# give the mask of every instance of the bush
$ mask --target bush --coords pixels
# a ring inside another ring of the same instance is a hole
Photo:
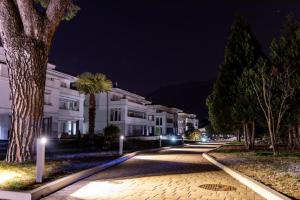
[[[120,130],[118,126],[112,125],[107,126],[104,130],[104,139],[106,143],[110,143],[110,144],[118,141],[120,134]]]
[[[198,130],[192,130],[194,131],[190,131],[186,132],[185,136],[190,140],[194,140],[194,141],[202,139],[201,138],[201,132]]]

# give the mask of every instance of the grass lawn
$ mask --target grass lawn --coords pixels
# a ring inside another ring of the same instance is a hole
[[[31,162],[23,164],[7,164],[3,161],[0,161],[0,189],[13,190],[29,190],[37,187],[42,184],[35,184],[35,163]],[[113,159],[117,158],[117,156],[113,156],[97,157],[92,157],[74,158],[66,160],[58,160],[46,161],[45,166],[45,170],[44,183],[54,180],[73,173],[82,170],[93,167]]]
[[[221,148],[211,152],[209,154],[214,157],[223,164],[243,173],[244,174],[255,179],[276,190],[286,195],[295,199],[300,199],[300,152],[283,152],[277,156],[273,156],[272,152],[264,150],[254,151],[250,152],[245,150],[241,145],[239,150],[236,146],[225,146]]]

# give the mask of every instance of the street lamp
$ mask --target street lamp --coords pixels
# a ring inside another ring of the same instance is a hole
[[[123,155],[123,142],[125,138],[122,134],[119,138],[119,154],[120,156]]]
[[[45,160],[45,146],[47,142],[47,138],[46,137],[42,137],[42,138],[37,139],[36,150],[36,183],[42,183],[43,176],[44,172]]]

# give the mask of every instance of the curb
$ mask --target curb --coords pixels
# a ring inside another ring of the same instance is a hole
[[[255,180],[243,174],[224,165],[217,161],[212,157],[207,154],[208,153],[202,153],[203,157],[213,164],[220,168],[235,179],[239,181],[241,183],[245,185],[251,189],[264,198],[268,200],[289,200],[291,199],[278,192]]]
[[[37,200],[42,198],[63,188],[76,182],[91,176],[102,171],[106,169],[120,164],[139,154],[146,153],[155,152],[172,148],[177,147],[175,146],[173,147],[165,147],[146,150],[138,151],[131,153],[126,154],[123,156],[116,159],[100,165],[92,168],[81,171],[78,172],[68,176],[58,179],[35,189],[28,191],[20,191],[20,192],[0,190],[0,199],[11,200]]]

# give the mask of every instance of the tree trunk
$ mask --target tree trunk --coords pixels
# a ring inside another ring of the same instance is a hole
[[[271,141],[271,146],[273,153],[273,155],[278,155],[279,151],[278,152],[277,137],[275,131],[272,127],[273,127],[273,124],[270,118],[272,117],[269,117],[269,119],[267,121],[268,126],[269,134]]]
[[[11,44],[13,48],[5,48],[5,51],[7,60],[9,77],[9,82],[11,90],[12,107],[11,126],[9,140],[9,145],[7,150],[6,161],[10,163],[19,163],[34,159],[35,147],[36,138],[40,136],[42,124],[44,103],[44,95],[48,55],[48,47],[43,43],[25,36],[19,40],[15,40],[15,44]]]
[[[297,124],[295,127],[294,125],[292,129],[293,141],[294,145],[299,147],[300,143],[298,136],[298,129],[297,131],[298,127]]]
[[[250,143],[251,147],[250,146],[251,150],[254,150],[255,144],[255,121],[252,121],[252,125],[251,138],[251,145]]]
[[[244,136],[244,140],[246,148],[248,148],[248,135],[247,131],[248,133],[248,128],[247,123],[243,123],[243,128]]]
[[[95,129],[95,118],[96,114],[95,112],[96,108],[95,101],[95,94],[90,94],[89,97],[89,138],[92,139],[94,135]]]
[[[299,143],[300,141],[300,125],[298,123],[297,128],[297,136]]]
[[[251,150],[252,142],[252,135],[251,137],[252,133],[251,125],[248,123],[246,123],[246,132],[247,142],[246,146],[248,150]]]
[[[240,136],[240,129],[238,129],[237,132],[237,141],[240,142],[241,141]]]
[[[290,124],[288,127],[288,149],[292,150],[293,148],[293,139],[292,128]]]

